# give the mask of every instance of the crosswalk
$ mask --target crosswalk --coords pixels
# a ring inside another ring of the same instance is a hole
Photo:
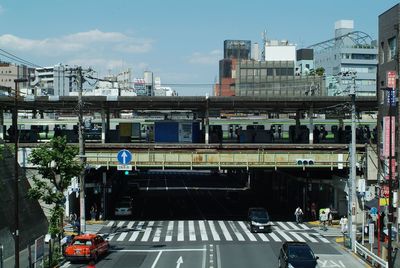
[[[314,230],[303,224],[298,224],[291,222],[272,222],[272,231],[268,233],[250,233],[247,222],[241,221],[201,220],[181,220],[177,221],[111,221],[106,224],[105,229],[109,231],[102,234],[111,242],[157,243],[162,242],[223,242],[232,242],[236,241],[245,242],[275,242],[296,241],[316,243],[330,243],[330,241]]]

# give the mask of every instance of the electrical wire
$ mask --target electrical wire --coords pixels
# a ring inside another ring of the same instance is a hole
[[[31,62],[23,59],[9,52],[5,51],[5,50],[0,48],[0,51],[4,52],[0,54],[1,55],[10,59],[29,66],[39,67],[42,68],[41,66]]]

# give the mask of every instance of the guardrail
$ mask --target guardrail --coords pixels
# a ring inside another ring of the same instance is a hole
[[[389,263],[384,260],[357,242],[355,242],[355,253],[356,253],[363,257],[372,263],[372,264],[375,268],[375,264],[379,264],[381,268],[382,267],[388,268],[389,267]]]

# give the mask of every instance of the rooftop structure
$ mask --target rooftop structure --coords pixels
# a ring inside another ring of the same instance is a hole
[[[344,72],[353,71],[357,73],[356,78],[356,95],[376,95],[376,89],[377,56],[378,50],[376,43],[368,34],[360,31],[354,31],[354,22],[351,20],[340,20],[335,23],[335,37],[331,39],[318,43],[308,47],[314,50],[314,68],[323,67],[327,78],[327,87],[329,95],[339,95],[346,94],[346,89],[351,81],[349,80],[336,79],[337,75]]]

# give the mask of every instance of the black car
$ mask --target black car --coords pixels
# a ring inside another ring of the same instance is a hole
[[[282,246],[279,256],[278,261],[279,268],[295,268],[299,267],[304,268],[315,268],[319,267],[317,261],[318,257],[316,257],[311,249],[307,243],[301,242],[285,242]]]
[[[269,217],[268,212],[263,208],[249,208],[248,214],[248,218],[249,226],[251,232],[271,232],[271,228],[272,228]]]

